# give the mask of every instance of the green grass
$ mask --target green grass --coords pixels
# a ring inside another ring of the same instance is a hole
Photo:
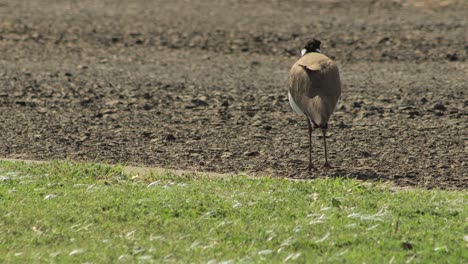
[[[356,180],[335,178],[304,181],[264,178],[253,179],[242,176],[222,178],[164,175],[149,175],[137,177],[123,173],[122,167],[112,167],[100,164],[78,164],[61,162],[39,165],[0,161],[0,263],[51,262],[55,263],[176,262],[209,263],[252,262],[278,263],[286,261],[297,263],[345,262],[350,263],[402,263],[410,261],[417,263],[468,263],[467,192],[431,190],[405,190],[396,191],[377,183],[364,184]]]

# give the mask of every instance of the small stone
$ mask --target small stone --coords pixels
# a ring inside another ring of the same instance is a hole
[[[354,102],[353,103],[353,107],[358,108],[360,108],[362,106],[362,102],[356,102],[358,101]]]
[[[143,109],[148,111],[154,108],[155,107],[151,104],[146,103],[143,105]]]
[[[108,115],[107,114],[107,118],[111,119],[112,120],[118,120],[120,118],[119,114],[115,113],[112,114]]]
[[[39,107],[35,110],[37,110],[37,112],[43,114],[48,112],[48,109],[44,107]]]

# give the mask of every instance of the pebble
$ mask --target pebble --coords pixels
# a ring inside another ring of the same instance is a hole
[[[43,114],[48,112],[48,109],[44,107],[39,107],[35,110],[37,110],[37,112]]]

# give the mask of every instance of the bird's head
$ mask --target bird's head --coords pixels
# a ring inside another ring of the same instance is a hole
[[[320,41],[316,39],[311,39],[313,40],[309,40],[305,46],[301,51],[301,56],[303,56],[308,53],[312,52],[316,52],[321,53],[320,47],[321,43]]]

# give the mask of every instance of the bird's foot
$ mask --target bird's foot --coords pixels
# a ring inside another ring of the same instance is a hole
[[[310,173],[310,171],[316,171],[317,170],[316,167],[311,164],[310,163],[308,167],[307,165],[307,169]]]
[[[328,169],[332,169],[333,168],[327,161],[323,166],[323,168]]]

